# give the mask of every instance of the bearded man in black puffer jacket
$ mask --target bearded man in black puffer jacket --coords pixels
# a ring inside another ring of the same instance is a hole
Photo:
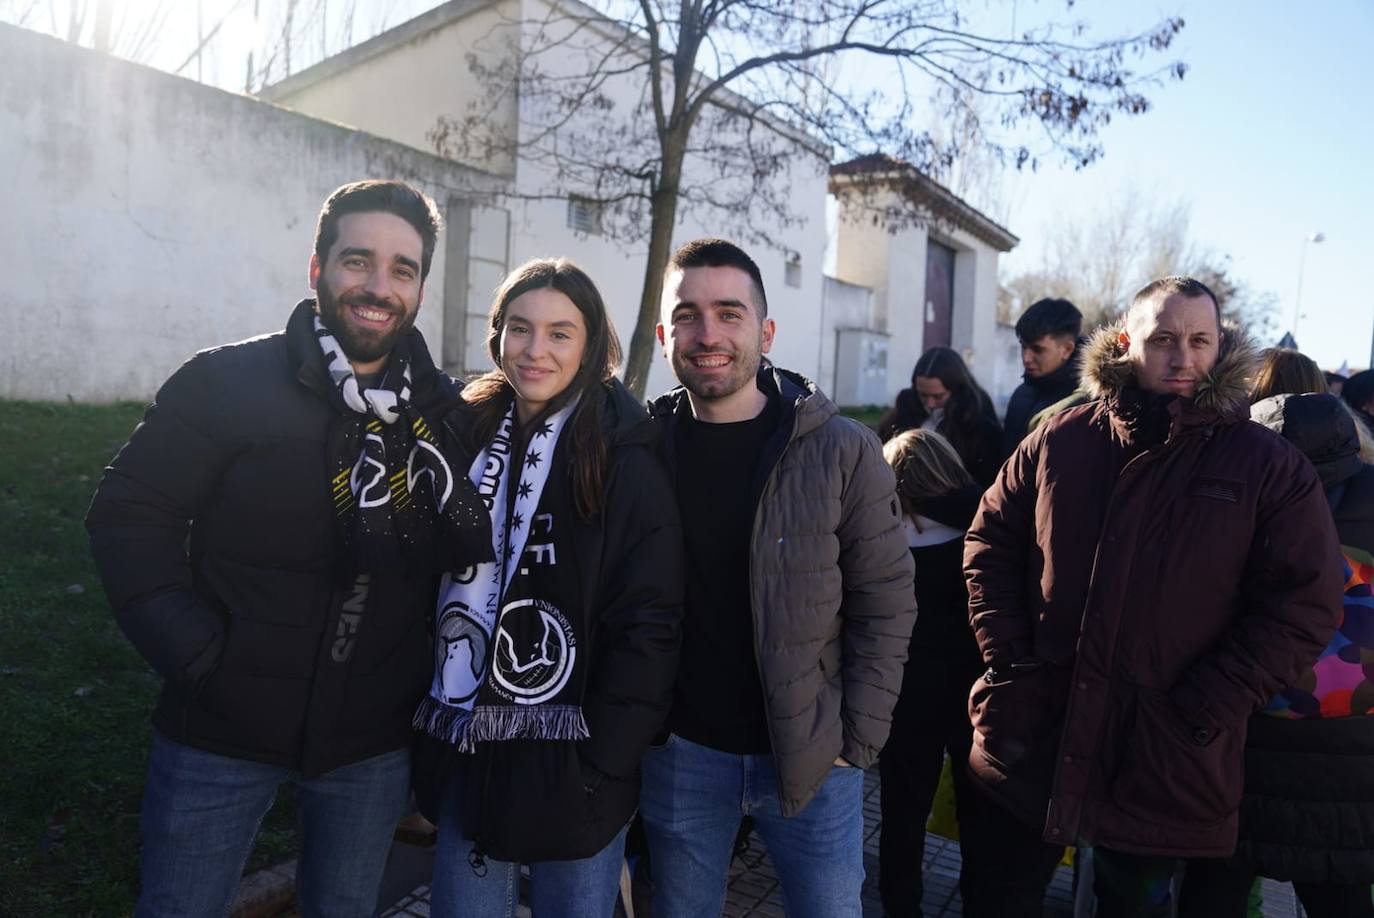
[[[442,419],[457,398],[458,385],[436,368],[414,323],[440,224],[432,200],[399,182],[358,182],[336,190],[321,211],[309,278],[319,297],[296,305],[285,331],[200,352],[171,376],[103,477],[86,519],[93,553],[119,625],[163,679],[142,809],[142,887],[137,916],[225,915],[259,824],[282,782],[292,782],[302,836],[296,891],[305,915],[371,915],[393,831],[409,798],[411,718],[431,679],[428,627],[440,575],[491,555],[488,516],[462,470],[453,475],[442,451]]]

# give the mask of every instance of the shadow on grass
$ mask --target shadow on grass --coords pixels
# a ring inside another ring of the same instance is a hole
[[[111,615],[89,555],[82,519],[102,470],[138,422],[143,406],[129,403],[106,406],[0,402],[0,572],[0,748],[6,752],[0,775],[0,916],[129,914],[137,891],[139,807],[151,727],[148,721],[160,680],[125,640]],[[267,817],[249,865],[249,870],[290,857],[294,848],[290,799],[283,793]]]

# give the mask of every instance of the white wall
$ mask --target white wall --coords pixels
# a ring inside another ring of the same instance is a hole
[[[493,95],[478,72],[508,64],[518,37],[518,3],[513,1],[487,6],[479,2],[453,3],[356,47],[263,91],[262,97],[312,116],[352,126],[429,153],[436,149],[430,134],[440,115],[469,114],[475,102],[483,117],[465,128],[472,150],[455,158],[477,168],[507,176],[514,173],[515,164],[509,141],[515,136],[516,98],[513,93]],[[430,31],[416,27],[456,9],[467,14]],[[393,45],[393,36],[400,31],[414,32]],[[379,45],[387,49],[381,53],[372,53]]]
[[[889,332],[888,385],[890,398],[910,384],[911,370],[926,347],[923,339],[927,244],[932,238],[956,251],[951,346],[960,352],[974,374],[996,400],[1009,394],[994,391],[999,374],[999,343],[996,330],[997,250],[968,232],[934,222],[890,229],[872,220],[873,208],[887,206],[881,197],[864,203],[841,192],[838,197],[839,215],[835,222],[834,271],[837,279],[873,289],[873,329]]]
[[[494,188],[495,179],[389,142],[12,27],[0,25],[0,53],[9,74],[0,83],[0,174],[8,179],[0,246],[17,268],[0,287],[0,398],[94,400],[147,399],[173,370],[198,349],[280,329],[296,300],[308,295],[307,270],[318,209],[328,193],[342,183],[366,177],[399,177],[414,181],[444,202],[466,187]],[[418,324],[437,354],[441,347],[446,259],[441,237]]]

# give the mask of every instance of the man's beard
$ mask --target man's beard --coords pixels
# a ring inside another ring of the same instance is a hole
[[[352,293],[339,300],[321,275],[316,286],[318,309],[322,324],[338,342],[346,357],[351,361],[366,363],[382,359],[391,353],[397,340],[413,327],[416,312],[407,313],[404,308],[389,300],[378,298],[366,292]],[[351,305],[365,306],[386,311],[397,315],[397,320],[388,332],[374,332],[351,324],[343,311]]]
[[[761,351],[716,350],[697,350],[682,356],[674,355],[672,362],[674,372],[680,382],[688,391],[702,399],[714,400],[728,397],[746,386],[754,383],[761,361]],[[696,376],[700,371],[691,362],[692,358],[710,354],[721,354],[733,358],[730,372],[724,375],[714,374]]]

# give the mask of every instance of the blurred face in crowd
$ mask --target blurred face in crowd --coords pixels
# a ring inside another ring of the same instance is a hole
[[[1056,371],[1068,361],[1073,353],[1076,343],[1072,336],[1046,334],[1030,342],[1022,342],[1021,356],[1024,370],[1027,377],[1036,378],[1048,375]]]
[[[356,372],[368,375],[381,370],[397,340],[413,326],[422,299],[423,285],[421,278],[422,238],[412,225],[397,215],[384,212],[347,213],[338,220],[338,236],[321,264],[317,256],[312,255],[310,266],[310,286],[317,291],[317,307],[322,322],[338,342]]]
[[[915,386],[918,398],[927,413],[932,413],[936,410],[945,406],[952,394],[939,378],[935,377],[917,376]]]
[[[1120,334],[1119,341],[1127,350],[1127,357],[1134,366],[1137,383],[1143,389],[1150,392],[1191,397],[1197,393],[1197,385],[1213,367],[1218,359],[1221,335],[1215,303],[1207,296],[1187,297],[1181,294],[1171,294],[1136,304],[1129,313],[1125,329]]]

